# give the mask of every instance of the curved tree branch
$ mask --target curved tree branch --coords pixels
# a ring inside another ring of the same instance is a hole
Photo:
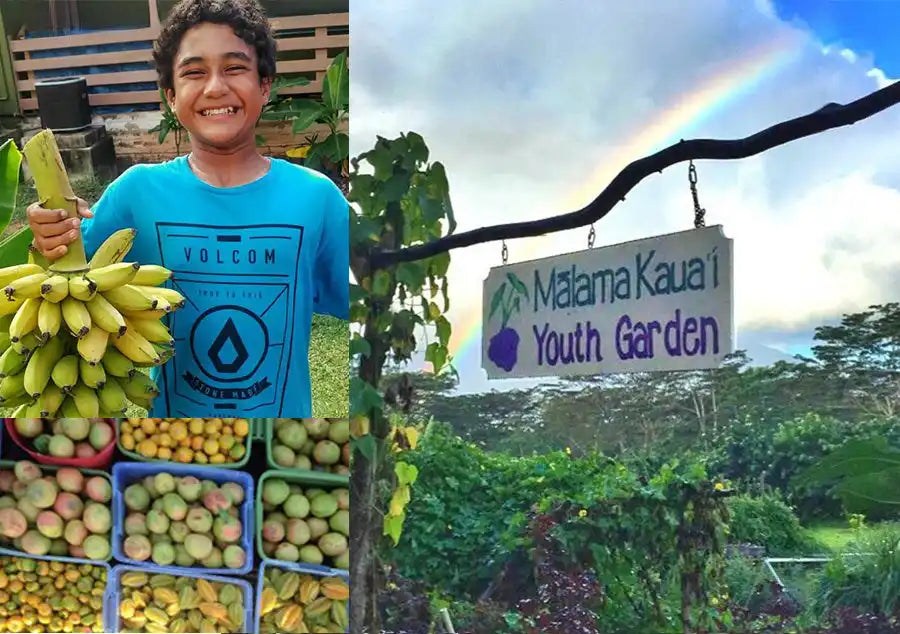
[[[624,168],[594,200],[580,210],[538,220],[490,226],[447,236],[429,243],[396,250],[372,251],[370,263],[373,270],[402,262],[418,260],[454,249],[497,240],[529,237],[586,226],[601,219],[643,179],[672,165],[690,160],[707,159],[723,160],[747,158],[792,141],[851,124],[870,117],[900,102],[900,80],[877,91],[844,105],[831,103],[810,114],[779,123],[745,138],[732,140],[700,139],[681,141],[652,155],[635,160]]]

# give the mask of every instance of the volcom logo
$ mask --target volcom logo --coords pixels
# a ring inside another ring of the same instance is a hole
[[[208,356],[219,373],[235,373],[240,367],[249,357],[245,346],[236,328],[232,318],[228,318],[223,328],[212,344],[208,351]],[[234,352],[234,357],[232,361],[226,363],[220,355],[225,347],[229,342]]]

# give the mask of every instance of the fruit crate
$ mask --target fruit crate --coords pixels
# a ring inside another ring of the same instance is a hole
[[[134,451],[125,449],[122,445],[120,439],[121,435],[117,436],[118,449],[131,460],[144,463],[151,463],[168,465],[179,464],[204,468],[213,467],[211,468],[243,470],[249,462],[253,444],[252,440],[256,439],[255,434],[255,425],[251,420],[251,429],[246,442],[246,451],[242,459],[236,462],[217,464],[183,463],[172,460],[166,460],[155,458],[148,458]]]
[[[254,594],[252,586],[248,581],[238,578],[221,576],[197,570],[184,569],[178,570],[149,570],[145,567],[126,564],[117,564],[113,569],[108,581],[108,589],[104,599],[104,632],[120,632],[119,608],[121,594],[120,581],[123,574],[129,572],[137,572],[170,574],[177,577],[186,577],[194,579],[204,579],[211,582],[225,583],[239,587],[242,592],[244,604],[244,621],[239,632],[251,632],[254,622]]]
[[[273,426],[276,419],[272,418],[262,418],[253,420],[251,424],[252,428],[251,434],[253,441],[265,441],[267,436],[267,429]]]
[[[266,425],[265,434],[265,438],[267,457],[268,463],[271,469],[279,471],[283,473],[309,475],[316,478],[316,484],[340,487],[349,487],[349,476],[329,473],[313,470],[304,470],[292,468],[286,468],[279,465],[275,462],[273,455],[274,423]]]
[[[314,573],[327,576],[338,575],[346,577],[349,573],[345,570],[322,565],[288,562],[270,557],[264,553],[263,548],[262,528],[264,521],[264,515],[262,494],[265,482],[270,478],[276,478],[306,487],[314,487],[329,490],[346,487],[321,478],[322,475],[331,475],[314,472],[270,470],[263,473],[257,482],[255,513],[255,534],[257,551],[262,562],[274,565],[288,564],[296,567],[298,571]]]
[[[261,607],[262,596],[264,588],[265,570],[272,567],[295,572],[302,574],[308,574],[320,577],[338,576],[342,578],[349,584],[349,573],[346,571],[337,571],[341,574],[331,574],[316,570],[312,570],[303,567],[303,565],[290,562],[278,561],[273,560],[268,562],[264,561],[260,564],[257,577],[256,594],[256,603],[254,608],[255,622],[254,634],[259,634],[261,629],[262,620]],[[347,606],[349,618],[349,608],[350,604],[348,599]],[[349,632],[349,627],[344,632]]]
[[[104,560],[95,560],[84,558],[77,558],[65,556],[47,555],[43,556],[33,555],[12,548],[0,547],[0,554],[29,557],[34,558],[46,558],[62,560],[69,560],[81,563],[87,563],[99,565],[111,561],[113,557],[113,552],[111,547],[110,553]],[[109,474],[105,472],[91,469],[77,469],[87,478],[95,476],[100,476],[110,482],[111,487],[114,487]],[[11,460],[0,460],[0,470],[12,470],[17,461]],[[56,473],[61,467],[42,465],[38,465],[43,473]],[[105,505],[110,509],[112,514],[112,508],[113,500]],[[114,539],[112,529],[110,532],[110,540]]]
[[[5,432],[13,443],[27,453],[31,460],[42,465],[53,466],[67,466],[82,469],[108,469],[113,460],[116,447],[118,443],[118,426],[115,419],[93,419],[107,422],[113,430],[113,441],[93,457],[85,458],[64,458],[41,454],[26,446],[26,441],[20,436],[15,428],[15,418],[4,418],[4,424]]]
[[[124,562],[142,569],[151,569],[157,572],[186,573],[205,571],[211,574],[246,575],[252,571],[254,563],[254,524],[254,480],[251,474],[239,471],[213,468],[203,465],[188,465],[172,463],[161,469],[160,464],[148,463],[131,463],[125,462],[114,465],[112,474],[113,502],[112,552],[117,561]],[[176,477],[193,476],[201,480],[210,480],[219,484],[234,482],[240,485],[245,491],[245,498],[239,511],[240,519],[242,523],[242,534],[239,544],[245,551],[246,557],[244,565],[240,568],[223,568],[185,567],[173,565],[159,566],[151,561],[141,562],[126,556],[123,550],[123,542],[125,537],[124,526],[126,512],[124,493],[126,487],[147,477],[163,472],[169,473]]]
[[[104,632],[110,631],[106,626],[108,616],[109,618],[107,605],[111,598],[114,586],[111,585],[112,571],[112,566],[108,563],[101,561],[94,561],[62,556],[52,556],[48,555],[44,556],[30,555],[26,553],[1,551],[0,554],[22,559],[28,559],[38,561],[58,562],[69,563],[81,566],[86,564],[105,568],[106,572],[106,583],[100,617]]]

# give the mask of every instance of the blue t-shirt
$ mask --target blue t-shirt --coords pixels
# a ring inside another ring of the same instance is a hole
[[[150,417],[312,417],[310,376],[308,358],[312,313],[349,318],[349,206],[337,186],[324,175],[273,157],[269,171],[258,180],[238,187],[217,188],[196,177],[184,156],[163,163],[132,166],[113,182],[93,208],[94,218],[83,221],[82,232],[88,258],[110,234],[122,228],[134,228],[138,232],[126,261],[161,265],[173,271],[173,279],[166,283],[186,297],[186,305],[164,318],[175,341],[175,356],[167,363],[150,371],[161,392],[154,402]],[[325,412],[326,416],[345,416],[347,412]]]

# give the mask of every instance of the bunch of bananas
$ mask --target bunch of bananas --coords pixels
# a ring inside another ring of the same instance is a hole
[[[140,368],[163,364],[174,355],[173,340],[161,317],[184,305],[186,299],[174,289],[160,286],[171,278],[171,271],[161,266],[122,262],[133,242],[135,230],[123,229],[110,236],[91,258],[86,270],[63,272],[39,263],[43,258],[32,253],[28,263],[0,269],[0,318],[0,406],[17,408],[14,417],[120,417],[126,410],[128,400],[148,410],[159,389]]]

